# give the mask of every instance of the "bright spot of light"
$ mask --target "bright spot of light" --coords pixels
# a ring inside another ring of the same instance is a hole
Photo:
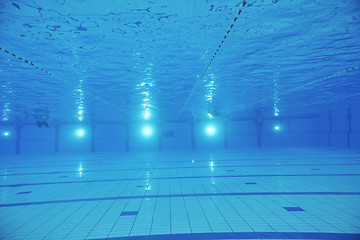
[[[152,133],[152,129],[149,127],[144,127],[143,130],[143,134],[146,136],[150,136]]]
[[[275,125],[274,128],[275,131],[279,131],[280,129],[281,128],[277,125]]]
[[[4,132],[3,134],[4,136],[8,136],[10,134],[8,132]]]
[[[213,167],[214,166],[213,162],[210,162],[210,166]]]
[[[215,128],[211,126],[207,128],[207,132],[210,136],[211,135],[215,133]]]
[[[213,115],[209,113],[208,112],[208,116],[210,119],[213,118]]]
[[[149,119],[151,114],[150,113],[148,108],[147,108],[144,113],[144,117],[145,119]]]
[[[79,173],[79,177],[82,177],[82,172],[83,174],[82,170],[83,172],[82,164],[80,163],[78,171]]]
[[[84,135],[84,131],[81,129],[80,129],[77,131],[77,135],[80,137]]]

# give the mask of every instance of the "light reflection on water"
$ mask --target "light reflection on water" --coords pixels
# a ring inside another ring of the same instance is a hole
[[[152,71],[154,70],[152,68],[153,64],[149,63],[147,68],[146,66],[142,72],[145,73],[145,77],[146,76],[142,81],[141,83],[137,84],[136,89],[140,90],[140,93],[142,97],[142,104],[141,102],[142,110],[142,115],[145,120],[150,119],[151,115],[151,108],[153,107],[151,103],[152,101],[151,91],[154,86],[154,81],[152,75],[153,75]]]

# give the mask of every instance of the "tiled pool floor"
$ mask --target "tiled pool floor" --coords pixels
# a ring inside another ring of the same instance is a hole
[[[356,151],[300,149],[270,150],[204,153],[186,153],[182,152],[138,154],[133,153],[115,154],[70,155],[32,156],[1,156],[0,164],[0,239],[147,239],[151,240],[164,239],[301,239],[360,239],[360,153]]]

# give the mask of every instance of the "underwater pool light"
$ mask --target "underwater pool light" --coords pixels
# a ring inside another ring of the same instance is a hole
[[[275,125],[274,128],[275,131],[279,131],[280,130],[280,126],[279,125]]]
[[[213,135],[215,132],[215,128],[212,126],[208,126],[206,130],[207,134],[209,135]]]
[[[152,133],[152,128],[147,126],[148,127],[144,127],[143,130],[143,135],[146,136],[150,136]]]
[[[81,137],[85,134],[84,130],[80,129],[78,130],[77,131],[77,136]]]
[[[9,136],[9,132],[4,132],[3,135],[5,136]]]
[[[213,116],[211,113],[208,113],[208,116],[210,119],[214,117]]]

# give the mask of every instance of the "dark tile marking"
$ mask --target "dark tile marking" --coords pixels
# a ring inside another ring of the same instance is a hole
[[[33,191],[28,191],[26,192],[19,192],[16,194],[29,194]]]
[[[225,170],[228,172],[234,172],[236,170]]]
[[[318,168],[312,168],[314,169],[310,169],[313,170],[321,170]]]
[[[212,233],[192,233],[174,234],[152,235],[117,237],[109,238],[105,239],[111,240],[170,240],[203,240],[226,239],[312,239],[345,240],[356,240],[360,239],[360,234],[344,233],[329,233],[307,232],[216,232]],[[97,239],[91,239],[94,240],[106,240],[103,238],[99,238]]]
[[[244,184],[251,185],[258,184],[255,182],[247,182]]]
[[[14,203],[0,204],[0,207],[27,206],[30,205],[57,204],[60,203],[79,202],[100,201],[112,200],[129,199],[141,199],[150,198],[154,199],[159,198],[168,198],[181,197],[179,198],[188,197],[202,197],[215,196],[213,197],[220,196],[245,196],[268,195],[326,195],[330,195],[347,196],[360,195],[360,192],[246,192],[248,193],[242,192],[238,192],[236,193],[211,193],[189,194],[184,194],[162,195],[147,195],[131,196],[109,197],[90,198],[76,199],[60,200],[44,201],[32,202]]]
[[[138,185],[137,188],[143,188],[147,186],[144,185]]]
[[[121,214],[121,216],[129,216],[138,215],[138,212],[140,211],[123,211]]]
[[[305,211],[305,210],[299,207],[282,207],[288,211]]]
[[[158,180],[181,179],[200,179],[200,178],[204,179],[209,178],[232,178],[263,177],[287,177],[310,176],[314,176],[318,177],[327,176],[334,176],[338,177],[345,176],[360,176],[360,174],[281,174],[277,175],[273,174],[268,174],[270,175],[226,175],[204,176],[190,176],[168,177],[155,177],[151,179],[154,180]],[[126,178],[122,179],[116,179],[94,180],[72,181],[53,182],[33,183],[22,183],[10,185],[0,185],[0,187],[14,187],[29,186],[42,185],[65,184],[90,183],[107,182],[133,181],[143,180],[147,180],[149,178]]]
[[[68,178],[68,176],[59,176],[59,178]]]

